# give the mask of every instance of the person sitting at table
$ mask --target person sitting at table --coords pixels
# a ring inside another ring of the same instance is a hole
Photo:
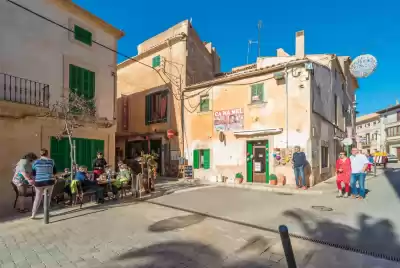
[[[118,174],[117,175],[116,179],[113,183],[112,181],[112,190],[114,197],[114,199],[117,198],[119,190],[120,190],[123,185],[128,183],[131,179],[131,173],[127,165],[125,164],[121,164],[123,165],[120,165]]]
[[[99,176],[105,172],[105,169],[107,165],[107,163],[103,156],[102,152],[97,152],[97,156],[95,160],[93,160],[93,167],[94,179],[97,179]]]
[[[96,184],[96,182],[90,181],[88,177],[87,168],[86,166],[80,166],[76,174],[75,179],[81,183],[82,189],[83,191],[92,190],[96,191],[96,203],[104,203],[104,189]]]

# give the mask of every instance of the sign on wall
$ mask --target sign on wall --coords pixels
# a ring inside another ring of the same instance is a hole
[[[218,131],[233,131],[242,130],[244,126],[244,113],[242,108],[236,108],[238,109],[233,109],[218,111],[214,112],[214,128]]]

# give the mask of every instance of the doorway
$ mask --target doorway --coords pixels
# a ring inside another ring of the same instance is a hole
[[[261,141],[251,141],[247,142],[247,154],[246,158],[247,164],[247,182],[262,183],[269,183],[269,144],[267,140]]]

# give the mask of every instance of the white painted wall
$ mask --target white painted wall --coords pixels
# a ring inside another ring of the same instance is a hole
[[[69,63],[83,67],[96,73],[96,104],[100,117],[113,118],[114,104],[114,79],[111,74],[115,69],[115,53],[97,45],[87,46],[74,40],[72,33],[4,0],[0,0],[0,72],[50,85],[50,103],[54,103],[61,95],[63,88],[68,87]],[[79,20],[74,14],[70,14],[56,6],[49,3],[44,0],[19,0],[18,3],[66,27],[71,27],[75,24],[92,31],[94,40],[115,50],[116,46],[115,38],[92,23]]]

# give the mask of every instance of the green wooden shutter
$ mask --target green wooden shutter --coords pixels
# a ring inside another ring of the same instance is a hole
[[[61,140],[57,140],[55,137],[51,137],[50,146],[50,156],[55,162],[57,169],[57,170],[61,171],[66,168],[71,168],[70,153],[70,147],[69,143],[68,138],[62,138]]]
[[[92,34],[91,32],[76,25],[74,27],[74,38],[79,41],[80,41],[85,44],[91,46],[92,44]]]
[[[69,88],[75,92],[77,91],[78,87],[78,68],[80,68],[71,64],[69,66]]]
[[[264,100],[264,84],[259,84],[258,87],[258,92],[259,100],[262,101]]]
[[[199,150],[194,150],[193,153],[193,167],[194,169],[198,169],[199,167]]]
[[[95,96],[95,73],[90,71],[89,72],[89,83],[88,88],[89,86],[88,93],[88,97],[89,99],[93,99]]]
[[[152,63],[152,67],[156,67],[160,66],[161,61],[161,57],[159,56],[155,56],[154,58],[153,56]]]
[[[247,155],[246,159],[247,163],[247,182],[252,182],[253,180],[253,162],[250,156],[253,154],[253,144],[249,142],[247,144]]]
[[[257,94],[257,89],[256,85],[252,85],[251,88],[251,97],[258,95]]]
[[[204,164],[204,169],[209,169],[210,167],[210,149],[207,149],[203,150],[203,154],[204,160],[203,158]]]

